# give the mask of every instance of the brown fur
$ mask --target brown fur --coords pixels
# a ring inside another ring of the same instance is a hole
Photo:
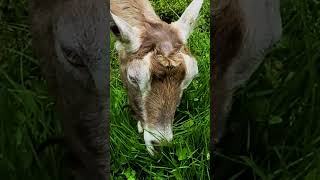
[[[123,19],[132,26],[136,26],[138,28],[143,28],[144,26],[144,22],[148,20],[150,20],[154,22],[161,22],[161,21],[155,14],[151,7],[149,0],[111,0],[110,2],[111,6],[111,10],[114,14]]]
[[[176,67],[168,66],[164,66],[155,59],[152,61],[151,76],[152,80],[151,81],[151,89],[146,99],[146,107],[148,123],[155,125],[159,123],[165,124],[169,124],[171,120],[173,120],[174,115],[177,104],[179,102],[181,90],[180,86],[185,76],[185,68],[184,64],[180,64],[180,65]]]
[[[173,29],[166,23],[160,23],[146,22],[144,23],[145,31],[142,35],[141,40],[142,38],[142,43],[140,48],[136,53],[132,54],[132,58],[135,58],[140,59],[145,56],[148,52],[155,50],[158,46],[160,44],[163,42],[170,42],[174,48],[173,52],[178,49],[182,47],[182,42],[178,37],[178,36],[177,32]],[[164,53],[160,51],[163,49],[157,49],[161,55],[162,54]]]

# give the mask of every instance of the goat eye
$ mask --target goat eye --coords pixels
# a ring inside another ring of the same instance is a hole
[[[80,56],[75,52],[69,49],[65,49],[65,47],[63,50],[65,59],[72,65],[76,67],[83,67],[84,65],[84,64]]]

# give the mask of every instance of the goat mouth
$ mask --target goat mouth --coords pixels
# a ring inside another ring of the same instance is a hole
[[[147,150],[151,156],[155,156],[153,155],[158,154],[161,152],[162,148],[169,145],[171,143],[165,140],[161,140],[163,141],[151,141],[151,143],[146,143],[145,141],[145,143]]]
[[[172,137],[172,132],[168,133],[165,136],[165,133],[162,133],[155,130],[148,130],[144,128],[141,128],[144,136],[144,140],[146,148],[150,155],[155,155],[155,153],[159,153],[161,149],[161,146],[168,144],[170,144],[173,136]],[[139,121],[138,123],[138,131],[139,129]]]
[[[160,143],[156,141],[151,141],[152,147],[153,145],[153,150],[155,153],[159,153],[160,151]]]
[[[145,133],[144,129],[142,125],[141,121],[138,121],[137,125],[138,131],[140,134],[144,133],[144,139],[145,145],[149,154],[153,156],[154,154],[159,152],[160,150],[159,144],[161,144],[158,141],[152,140],[150,142],[145,139],[147,139]]]

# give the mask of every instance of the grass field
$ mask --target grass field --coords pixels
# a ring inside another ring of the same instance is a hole
[[[122,107],[127,104],[127,95],[123,88],[119,75],[119,62],[117,58],[117,54],[113,47],[114,39],[112,35],[111,52],[112,59],[111,66],[111,123],[110,129],[111,147],[111,167],[113,179],[131,178],[142,179],[147,178],[166,179],[170,178],[177,179],[208,179],[208,161],[207,157],[209,144],[210,130],[209,121],[210,123],[210,96],[209,91],[210,69],[210,31],[209,26],[210,14],[209,10],[210,4],[209,0],[206,0],[201,13],[198,25],[190,38],[188,43],[191,51],[198,61],[199,71],[199,75],[190,85],[185,92],[180,106],[177,111],[174,126],[174,139],[171,146],[163,147],[162,153],[155,157],[151,157],[146,150],[143,139],[143,135],[138,133],[136,122],[130,115],[128,108],[124,109]],[[167,0],[157,1],[152,1],[156,11],[163,20],[176,21],[191,1],[192,0],[172,1]]]
[[[256,179],[271,180],[269,179],[292,180],[302,179],[309,180],[313,180],[320,179],[320,94],[319,84],[320,76],[320,1],[293,0],[281,0],[281,6],[283,25],[283,36],[280,42],[266,58],[264,63],[245,86],[237,92],[233,109],[230,118],[232,122],[240,122],[244,132],[243,135],[244,142],[236,141],[245,151],[241,153],[235,153],[234,161],[244,165],[234,174],[234,179],[238,179],[239,175],[245,173],[252,174]],[[235,142],[231,142],[230,147],[234,146]]]
[[[254,153],[243,156],[238,160],[244,167],[238,172],[249,171],[258,179],[296,179],[315,180],[319,179],[320,169],[319,153],[320,147],[320,118],[319,72],[320,56],[319,52],[320,42],[320,3],[315,0],[282,0],[282,13],[284,28],[284,35],[280,43],[266,59],[264,63],[245,87],[237,93],[233,111],[230,118],[242,123],[252,131],[244,138],[250,140],[242,146]],[[31,50],[31,38],[29,30],[28,11],[28,0],[0,0],[0,178],[5,180],[18,179],[37,179],[60,180],[64,173],[61,169],[61,147],[48,148],[40,157],[35,154],[34,149],[42,142],[49,137],[61,135],[60,127],[53,109],[53,99],[48,96],[47,87],[40,73],[38,62]],[[190,39],[189,43],[192,51],[199,61],[200,76],[187,89],[177,113],[174,131],[175,135],[173,145],[169,147],[164,147],[162,154],[155,158],[149,156],[143,144],[142,136],[137,133],[136,125],[126,109],[121,111],[122,106],[126,104],[126,96],[119,78],[118,64],[115,52],[111,51],[112,55],[111,106],[111,145],[112,175],[117,179],[139,179],[152,176],[158,179],[170,177],[174,179],[185,178],[207,179],[207,160],[209,132],[208,126],[209,120],[209,94],[208,90],[209,68],[208,2],[201,16],[199,25]],[[167,0],[155,1],[156,11],[164,18],[177,19],[177,14],[181,14],[190,0],[176,2]],[[36,159],[35,164],[31,165],[32,159]]]
[[[32,52],[31,36],[28,15],[28,1],[0,1],[0,143],[0,175],[1,179],[57,179],[61,179],[61,161],[62,157],[59,153],[61,148],[50,148],[42,155],[38,157],[35,153],[35,149],[42,142],[49,137],[61,135],[61,130],[54,111],[54,101],[48,94],[46,83],[41,76],[38,61],[34,56]],[[33,159],[37,159],[34,164],[32,164]]]

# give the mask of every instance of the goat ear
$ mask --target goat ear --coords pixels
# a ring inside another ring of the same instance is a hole
[[[137,28],[132,26],[126,22],[122,19],[111,12],[110,12],[113,22],[111,22],[111,29],[115,35],[119,37],[123,43],[128,43],[129,47],[125,49],[133,52],[137,50],[138,50],[141,44],[140,37],[140,32]]]
[[[184,43],[187,43],[187,41],[195,25],[197,19],[199,15],[199,13],[203,3],[203,0],[193,0],[189,6],[186,9],[179,19],[175,22],[171,23],[178,31]]]

